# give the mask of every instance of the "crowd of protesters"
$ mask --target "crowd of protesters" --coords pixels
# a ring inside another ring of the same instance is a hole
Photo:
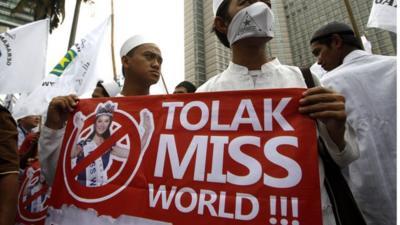
[[[274,37],[274,16],[271,1],[213,0],[213,9],[214,17],[213,31],[221,43],[231,51],[232,56],[230,64],[223,72],[211,78],[198,88],[189,81],[183,81],[175,87],[174,94],[192,94],[196,92],[207,92],[264,89],[307,88],[300,101],[299,112],[316,120],[319,139],[319,176],[321,196],[321,209],[324,225],[396,225],[396,57],[370,54],[364,51],[362,45],[356,37],[351,27],[343,23],[332,22],[322,26],[310,36],[310,50],[323,69],[327,71],[320,79],[307,68],[281,64],[278,58],[268,58],[265,45]],[[54,97],[48,107],[44,122],[36,114],[15,121],[6,108],[0,106],[0,225],[14,224],[19,186],[19,174],[35,162],[40,162],[41,170],[47,184],[51,186],[54,180],[62,140],[68,116],[79,103],[79,97],[75,95]],[[116,82],[105,82],[99,81],[92,95],[93,98],[102,98],[149,95],[151,86],[157,83],[160,79],[163,60],[161,51],[156,42],[142,35],[134,35],[121,46],[120,54],[125,82],[121,89]],[[242,23],[249,17],[253,18],[245,24],[256,23],[259,29],[247,29]],[[99,111],[96,118],[111,113],[112,107],[107,110]]]

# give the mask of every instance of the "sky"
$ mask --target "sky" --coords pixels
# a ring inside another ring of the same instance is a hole
[[[115,16],[115,27],[114,42],[117,73],[121,74],[121,66],[119,52],[123,42],[133,35],[138,34],[149,36],[153,39],[160,48],[163,58],[162,72],[164,76],[169,92],[173,92],[174,87],[180,82],[184,80],[184,7],[183,0],[175,0],[171,1],[163,0],[148,0],[144,1],[132,0],[114,0]],[[67,50],[70,32],[74,13],[75,1],[66,1],[66,16],[64,22],[50,35],[49,39],[46,71],[49,72],[59,61],[65,54]],[[111,13],[111,0],[93,0],[92,3],[82,3],[81,5],[76,40],[77,41],[107,18]],[[111,29],[107,36],[107,46],[103,46],[99,55],[99,65],[101,65],[100,75],[103,80],[107,81],[113,78],[111,51]],[[151,88],[151,94],[166,94],[160,78],[158,83]]]

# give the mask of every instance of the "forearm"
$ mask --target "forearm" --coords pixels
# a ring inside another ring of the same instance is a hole
[[[43,126],[40,138],[39,139],[39,158],[41,165],[41,171],[45,177],[48,184],[52,185],[54,178],[60,152],[61,145],[63,136],[65,132],[65,129],[54,130],[47,127]]]
[[[355,134],[352,128],[347,124],[346,124],[344,133],[343,138],[344,142],[344,146],[338,146],[335,142],[331,137],[324,124],[320,122],[318,123],[319,133],[326,147],[328,152],[337,165],[342,168],[348,165],[355,160],[359,158],[360,155],[358,147],[356,143],[356,139]]]
[[[129,154],[129,150],[127,149],[115,146],[111,149],[113,149],[111,153],[112,155],[122,158],[127,158]]]
[[[11,173],[13,174],[0,175],[0,225],[10,225],[15,224],[15,218],[17,207],[18,192],[19,188],[18,179],[18,174],[16,173]]]

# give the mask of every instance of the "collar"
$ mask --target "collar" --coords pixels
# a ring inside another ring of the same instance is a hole
[[[236,64],[231,61],[228,66],[227,70],[234,74],[245,75],[249,75],[249,71],[247,67],[240,65]],[[261,68],[262,73],[266,73],[271,71],[275,69],[280,66],[281,66],[281,64],[277,58],[275,58],[270,61],[262,65]]]
[[[18,125],[18,126],[22,132],[25,136],[30,132],[28,131],[23,127],[19,124]]]
[[[361,50],[355,50],[351,52],[343,59],[343,64],[350,62],[354,60],[363,56],[370,55],[371,55],[371,54],[365,51]]]

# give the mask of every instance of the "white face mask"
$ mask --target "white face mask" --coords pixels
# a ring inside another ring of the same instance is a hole
[[[243,39],[251,37],[275,37],[272,29],[274,22],[274,17],[272,12],[268,5],[262,2],[257,2],[239,11],[234,17],[229,25],[228,30],[227,37],[231,46],[237,41]]]

